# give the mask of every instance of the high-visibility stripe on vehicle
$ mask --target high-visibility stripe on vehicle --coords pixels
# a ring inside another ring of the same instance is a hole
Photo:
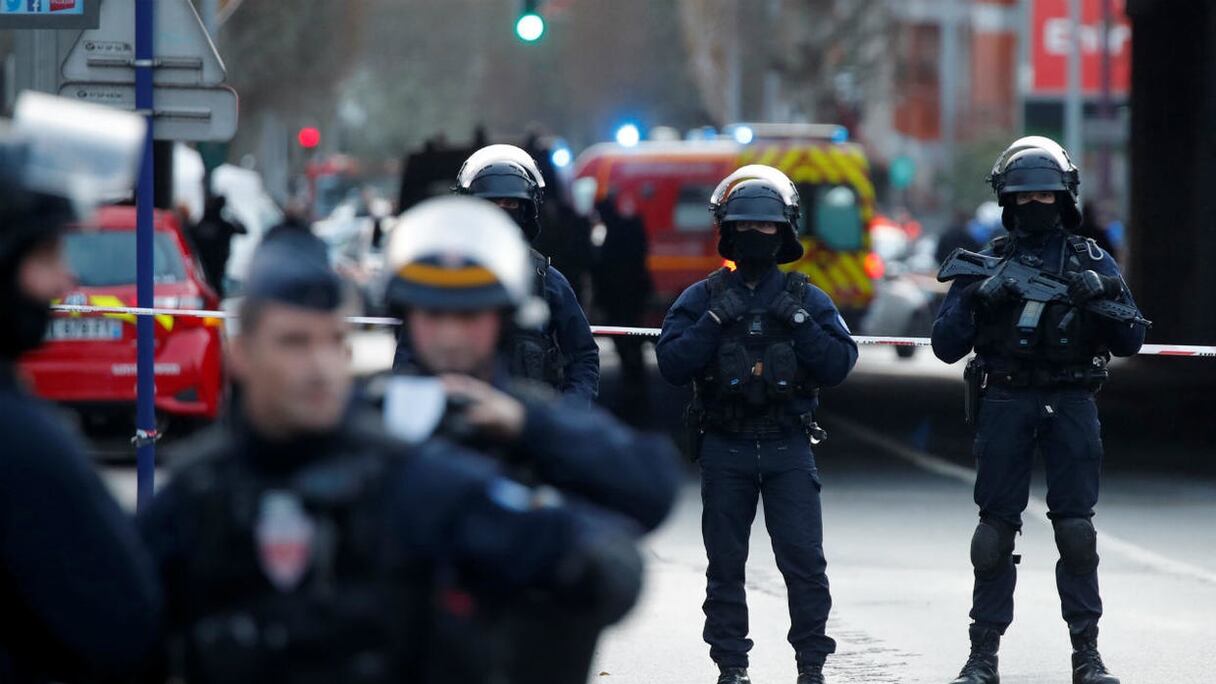
[[[692,270],[703,271],[707,273],[723,265],[723,260],[720,256],[688,255],[656,255],[652,254],[647,257],[647,268],[653,271],[680,270]]]
[[[843,151],[837,148],[830,148],[827,154],[840,169],[845,176],[863,199],[871,201],[874,197],[874,189],[868,178],[856,164],[854,160],[850,159]]]
[[[126,306],[121,299],[114,295],[90,295],[87,302],[92,306],[118,309]],[[104,313],[103,317],[113,318],[132,325],[136,325],[137,319],[136,315],[125,313]],[[153,319],[167,331],[172,331],[174,324],[173,316],[164,315],[156,315]]]
[[[823,149],[817,147],[813,147],[808,150],[808,156],[813,163],[821,170],[828,183],[839,184],[843,181],[843,176],[841,172],[831,160],[828,155]]]
[[[873,290],[873,282],[865,272],[863,267],[859,261],[862,257],[854,253],[840,253],[840,263],[842,267],[863,294],[868,295],[872,294]]]

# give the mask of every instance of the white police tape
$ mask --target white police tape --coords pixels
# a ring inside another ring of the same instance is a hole
[[[60,304],[52,306],[52,310],[70,313],[91,313],[145,316],[163,315],[172,316],[227,319],[237,317],[234,312],[159,308],[119,307]],[[1146,344],[1140,350],[1139,355],[1202,357],[1216,357],[1216,346]],[[860,345],[926,347],[931,346],[931,339],[922,337],[853,336],[854,341]],[[591,325],[592,333],[599,336],[625,336],[658,337],[660,329],[652,328]],[[349,316],[346,320],[354,324],[380,326],[398,326],[403,322],[399,319],[390,317]]]

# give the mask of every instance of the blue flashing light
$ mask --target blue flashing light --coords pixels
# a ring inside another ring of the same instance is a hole
[[[736,126],[733,131],[733,136],[736,142],[743,145],[750,144],[754,139],[754,132],[752,128],[748,126]]]
[[[573,159],[572,153],[568,147],[561,146],[554,149],[551,154],[551,160],[554,166],[558,168],[564,168],[570,165]]]
[[[625,147],[631,147],[635,146],[640,142],[641,136],[640,129],[634,124],[628,123],[621,126],[616,130],[615,137],[616,142]]]
[[[844,143],[849,141],[849,130],[844,126],[837,126],[833,132],[831,138],[832,142],[837,143]]]

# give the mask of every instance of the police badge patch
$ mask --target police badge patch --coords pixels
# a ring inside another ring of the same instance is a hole
[[[286,592],[296,589],[305,574],[310,564],[315,534],[315,524],[307,515],[297,497],[289,492],[272,490],[264,493],[261,499],[255,534],[261,568],[273,585],[281,591]]]

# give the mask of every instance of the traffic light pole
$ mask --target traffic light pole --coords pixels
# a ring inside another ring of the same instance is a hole
[[[137,218],[136,250],[137,272],[137,299],[139,307],[151,308],[154,302],[153,212],[154,204],[154,93],[153,80],[154,58],[154,0],[135,0],[135,80],[136,110],[145,116],[147,121],[144,150],[136,196]],[[136,447],[137,473],[137,510],[142,510],[151,499],[154,489],[155,467],[155,442],[158,436],[155,417],[154,320],[152,316],[137,316],[137,344],[136,433],[133,441]]]

